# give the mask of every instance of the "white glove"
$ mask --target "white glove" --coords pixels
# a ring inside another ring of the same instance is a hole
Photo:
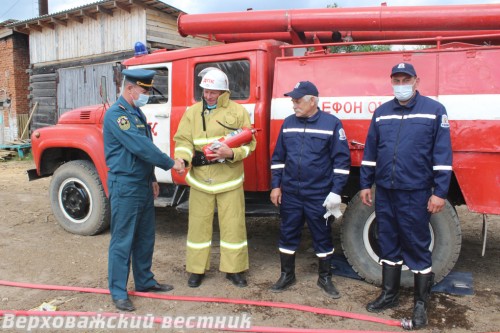
[[[322,206],[326,208],[327,212],[324,216],[325,219],[332,215],[336,218],[341,218],[342,214],[340,210],[341,198],[340,196],[332,192],[330,192],[328,196],[326,198]]]
[[[210,147],[208,148],[213,151],[216,149],[220,148],[222,145],[220,141],[216,140],[212,142]]]

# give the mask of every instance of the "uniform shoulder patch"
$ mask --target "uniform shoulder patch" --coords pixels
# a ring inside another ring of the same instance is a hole
[[[128,116],[120,116],[117,120],[117,122],[121,130],[125,130],[123,131],[130,129],[130,122],[127,117]]]
[[[440,126],[444,128],[449,128],[450,126],[449,122],[448,117],[447,115],[442,115],[441,118],[441,124]]]
[[[342,127],[339,131],[339,140],[346,140],[346,136],[345,132],[343,128]]]

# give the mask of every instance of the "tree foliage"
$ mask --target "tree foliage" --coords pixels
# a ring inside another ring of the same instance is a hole
[[[391,49],[390,45],[346,45],[344,46],[333,46],[329,47],[330,52],[333,53],[343,53],[364,52],[373,52],[388,51]],[[337,8],[339,7],[337,3],[335,3],[327,5],[327,8]]]
[[[379,52],[392,50],[390,45],[347,45],[345,46],[332,46],[329,48],[331,53],[344,53],[365,52]]]

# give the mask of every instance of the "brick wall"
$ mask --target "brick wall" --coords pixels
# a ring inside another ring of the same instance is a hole
[[[11,141],[19,137],[23,129],[17,129],[17,114],[28,114],[30,109],[29,101],[27,97],[29,93],[29,74],[25,72],[29,67],[29,47],[28,36],[23,34],[16,33],[0,40],[0,101],[5,101],[8,97],[10,100],[10,106],[4,105],[0,110],[3,114],[3,131],[3,135],[4,141]]]

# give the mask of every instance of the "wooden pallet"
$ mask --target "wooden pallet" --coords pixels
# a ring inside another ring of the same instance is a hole
[[[25,151],[29,151],[31,148],[31,144],[30,140],[17,140],[12,142],[8,142],[4,144],[0,144],[0,160],[4,161],[13,157],[17,155],[20,158],[24,158],[24,155]]]

